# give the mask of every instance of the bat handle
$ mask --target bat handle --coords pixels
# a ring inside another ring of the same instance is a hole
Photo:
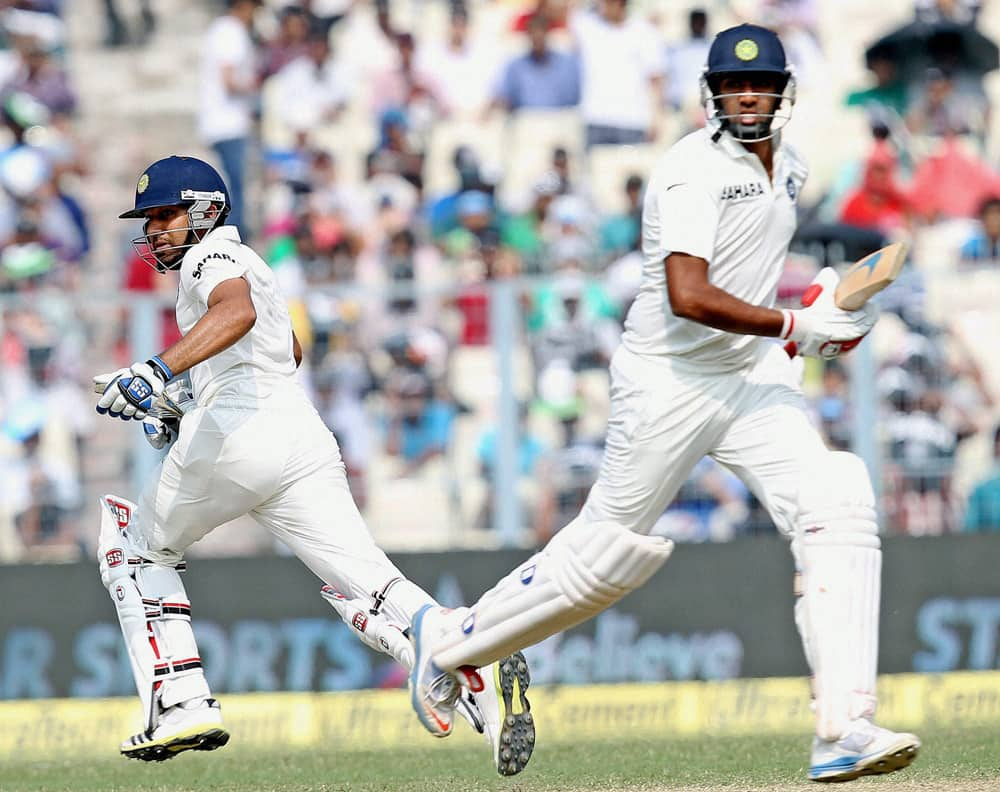
[[[797,354],[797,344],[793,341],[788,341],[784,346],[784,350],[787,354],[789,358],[794,358]]]

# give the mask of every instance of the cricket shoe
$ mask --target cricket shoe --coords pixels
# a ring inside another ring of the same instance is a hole
[[[452,733],[455,713],[461,694],[463,685],[476,694],[483,689],[483,681],[476,670],[464,667],[453,674],[440,668],[432,661],[431,648],[434,642],[442,633],[442,623],[447,610],[426,604],[414,616],[410,632],[410,639],[414,648],[414,660],[409,679],[409,686],[412,706],[422,724],[433,736],[446,737]]]
[[[123,756],[148,761],[164,761],[183,751],[192,750],[209,751],[218,749],[229,741],[230,735],[222,726],[221,709],[219,704],[214,698],[206,698],[188,707],[185,702],[171,707],[162,713],[155,727],[130,737],[121,744],[120,751]]]
[[[863,776],[885,774],[906,768],[916,757],[922,742],[914,735],[907,733],[897,733],[875,725],[863,717],[852,722],[852,730],[844,737],[835,741],[830,741],[814,738],[808,776],[810,780],[822,782],[836,782],[849,781]]]
[[[473,695],[484,717],[485,734],[491,744],[495,767],[501,776],[515,776],[524,769],[531,757],[535,742],[534,719],[525,693],[531,681],[527,663],[521,651],[515,653],[480,670],[484,683],[483,690]]]

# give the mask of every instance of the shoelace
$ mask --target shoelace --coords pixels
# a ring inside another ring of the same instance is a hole
[[[461,687],[456,679],[452,674],[445,672],[434,679],[427,688],[426,699],[434,706],[454,706],[458,700],[461,692]]]

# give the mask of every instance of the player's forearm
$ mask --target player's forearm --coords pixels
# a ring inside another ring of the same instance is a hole
[[[749,304],[710,284],[705,284],[696,291],[686,292],[681,295],[670,294],[672,312],[677,316],[717,329],[740,334],[776,337],[780,335],[784,319],[780,311],[773,309]]]
[[[186,335],[159,356],[168,365],[175,376],[208,359],[231,346],[250,331],[256,321],[256,313],[251,302],[233,301],[233,304],[223,301],[211,307]]]

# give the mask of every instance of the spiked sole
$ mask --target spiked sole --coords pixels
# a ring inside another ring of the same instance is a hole
[[[189,750],[210,751],[218,749],[227,744],[230,738],[229,732],[220,727],[196,728],[187,731],[156,742],[152,742],[121,749],[121,754],[127,758],[132,758],[144,761],[164,761],[173,757],[179,753]]]
[[[818,782],[846,782],[865,776],[888,774],[903,769],[911,764],[917,756],[920,745],[908,740],[904,740],[875,755],[860,759],[851,767],[835,773],[820,777],[810,778]]]
[[[530,759],[535,743],[535,727],[526,693],[530,680],[530,673],[522,652],[516,652],[496,663],[494,677],[499,698],[503,701],[503,708],[497,769],[500,775],[511,776],[522,771]]]

